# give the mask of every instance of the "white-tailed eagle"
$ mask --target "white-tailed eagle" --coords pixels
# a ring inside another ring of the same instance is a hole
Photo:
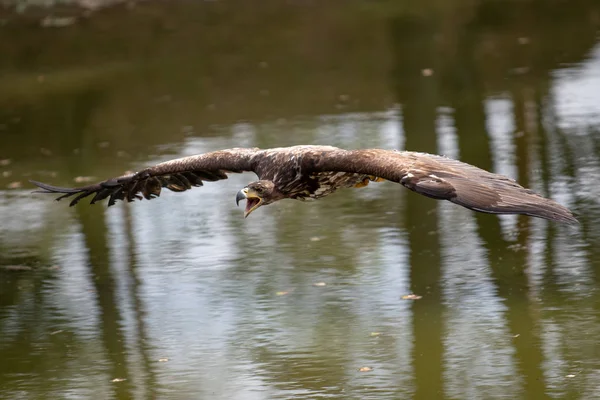
[[[563,206],[521,186],[510,178],[489,172],[468,164],[441,156],[415,152],[376,149],[346,150],[328,146],[305,145],[271,149],[235,148],[175,159],[142,170],[138,172],[114,178],[95,184],[74,188],[57,187],[34,181],[30,181],[43,190],[38,192],[63,194],[56,200],[72,196],[71,207],[82,199],[93,194],[92,203],[108,198],[108,206],[114,205],[117,200],[151,199],[159,196],[163,187],[179,192],[203,185],[203,182],[227,179],[227,173],[254,172],[259,178],[237,193],[236,202],[246,199],[245,217],[258,208],[283,199],[305,200],[322,198],[341,188],[360,187],[366,186],[370,181],[389,181],[398,183],[417,193],[436,199],[447,200],[475,211],[498,214],[523,214],[571,224],[577,221],[571,212]]]

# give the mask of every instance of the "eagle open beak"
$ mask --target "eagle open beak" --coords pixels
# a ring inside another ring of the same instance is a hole
[[[262,204],[263,200],[258,196],[254,190],[246,188],[244,188],[237,193],[236,198],[236,203],[238,206],[240,201],[246,199],[247,201],[245,210],[244,214],[244,218],[247,218],[249,214],[259,207]]]

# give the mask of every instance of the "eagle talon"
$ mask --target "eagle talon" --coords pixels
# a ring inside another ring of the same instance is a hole
[[[365,179],[359,182],[354,185],[355,188],[362,188],[368,186],[368,185],[371,180],[369,178],[365,178]]]

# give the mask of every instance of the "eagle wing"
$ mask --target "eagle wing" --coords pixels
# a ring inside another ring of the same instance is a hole
[[[149,200],[159,196],[163,187],[176,192],[180,192],[203,185],[203,181],[214,181],[227,179],[227,173],[234,172],[254,171],[253,156],[260,150],[256,149],[244,149],[240,148],[217,151],[194,156],[180,158],[161,163],[138,172],[110,179],[91,185],[74,188],[57,187],[35,181],[30,182],[42,189],[37,193],[62,193],[56,200],[76,195],[70,202],[70,206],[74,206],[83,198],[94,195],[90,203],[93,204],[109,197],[108,206],[114,205],[117,200],[125,200],[132,201],[143,197]]]
[[[303,170],[312,172],[341,171],[374,176],[399,183],[411,190],[431,198],[449,201],[475,211],[497,214],[521,214],[569,223],[577,223],[576,217],[567,208],[532,191],[523,187],[508,177],[492,173],[466,163],[440,156],[423,153],[373,149],[368,150],[340,150],[308,153],[303,162]]]

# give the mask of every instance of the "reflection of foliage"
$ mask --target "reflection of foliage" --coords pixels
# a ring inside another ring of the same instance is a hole
[[[549,132],[542,120],[554,114],[546,102],[552,86],[551,73],[563,63],[581,62],[595,41],[597,1],[556,2],[428,1],[416,7],[408,2],[322,2],[311,6],[261,2],[261,6],[240,0],[228,3],[144,3],[131,10],[112,8],[65,29],[39,30],[12,20],[0,30],[1,131],[10,138],[0,147],[0,158],[11,158],[13,174],[58,172],[57,181],[68,182],[76,175],[108,175],[132,168],[132,159],[156,159],[157,144],[178,142],[187,134],[232,136],[222,143],[265,146],[328,140],[350,146],[389,145],[373,140],[384,124],[362,125],[356,121],[372,118],[372,113],[356,114],[323,133],[324,119],[311,114],[379,110],[397,101],[402,103],[392,123],[410,148],[435,152],[439,106],[447,107],[461,158],[489,169],[500,152],[490,141],[485,104],[498,91],[510,98],[517,139],[506,133],[516,150],[513,166],[520,178],[553,193],[552,183],[567,181],[583,215],[582,236],[520,218],[516,240],[508,240],[496,217],[466,214],[442,226],[438,204],[385,182],[380,188],[340,192],[313,205],[283,202],[245,220],[216,206],[228,219],[173,218],[167,197],[142,213],[128,215],[127,242],[109,246],[109,219],[100,208],[78,209],[77,218],[87,252],[68,248],[68,241],[55,240],[72,221],[46,197],[43,204],[14,197],[26,206],[2,210],[3,218],[20,218],[26,229],[2,243],[0,258],[8,247],[29,251],[31,258],[0,259],[0,264],[45,265],[52,252],[84,253],[95,317],[87,336],[83,335],[77,315],[56,305],[64,276],[43,270],[0,272],[0,359],[19,360],[16,371],[27,375],[37,387],[49,382],[47,393],[60,393],[65,371],[96,371],[89,365],[101,361],[100,375],[144,376],[150,393],[186,372],[203,385],[215,380],[213,372],[201,367],[218,352],[232,377],[264,379],[260,384],[282,392],[289,388],[350,397],[358,359],[378,362],[363,388],[398,390],[398,397],[440,391],[452,383],[443,372],[453,369],[469,375],[480,349],[491,346],[516,365],[502,365],[525,382],[513,391],[534,395],[564,384],[565,369],[588,363],[585,387],[592,387],[597,333],[598,288],[598,207],[586,178],[598,171],[598,132],[588,132],[590,146],[564,132]],[[460,294],[483,288],[493,290],[477,300],[509,337],[492,344],[471,334],[469,327],[482,321],[460,301]],[[167,352],[182,349],[185,360],[155,377],[151,367],[154,349]],[[446,343],[451,331],[462,330],[472,340],[457,351],[465,365],[448,365]],[[55,217],[34,230],[22,216],[47,205]],[[448,252],[464,253],[474,248],[482,254],[480,264],[464,265],[443,257]],[[491,283],[444,281],[444,277],[459,275],[453,268],[476,271]],[[231,124],[241,119],[278,121],[266,124],[249,122],[242,136]],[[409,304],[399,298],[412,290],[423,298]],[[385,331],[379,340],[367,337],[374,329]],[[4,363],[0,379],[16,370]],[[207,186],[204,193],[221,196],[220,189]],[[125,397],[139,383],[121,386]],[[501,306],[497,309],[485,308],[490,297]],[[309,114],[300,121],[276,118]],[[488,372],[492,383],[507,384],[495,375]],[[206,198],[194,204],[200,209],[211,202]],[[538,167],[544,171],[538,179],[530,172]],[[456,224],[475,225],[471,232]],[[233,203],[230,194],[218,198]],[[40,154],[40,145],[53,155]]]
[[[94,346],[78,333],[76,325],[67,321],[61,311],[57,311],[57,305],[54,293],[57,289],[57,270],[46,266],[34,257],[28,257],[7,260],[0,259],[0,349],[3,361],[0,366],[1,397],[13,398],[15,393],[32,390],[36,383],[31,385],[20,379],[8,379],[9,376],[44,376],[46,390],[60,393],[64,388],[64,381],[69,378],[69,366],[74,362],[84,366],[89,366],[89,353],[95,352]],[[2,267],[4,263],[9,265],[31,266],[31,269],[22,271],[6,270]],[[65,354],[77,354],[75,358],[65,357]]]
[[[6,258],[1,255],[7,252],[0,245],[0,292],[3,296],[0,296],[0,307],[5,306],[14,305],[19,302],[19,297],[26,294],[30,290],[38,287],[36,281],[42,280],[48,277],[49,266],[34,256],[14,257]]]
[[[419,79],[422,68],[433,68],[433,79],[440,77],[444,90],[460,90],[463,80],[479,76],[486,88],[497,90],[504,87],[507,77],[527,81],[548,80],[547,72],[560,64],[580,60],[593,43],[596,26],[593,17],[598,4],[591,0],[579,0],[577,4],[554,2],[547,4],[529,1],[512,3],[460,1],[419,3],[420,14],[409,11],[391,3],[375,6],[359,1],[347,3],[325,2],[317,6],[281,5],[279,1],[254,2],[145,2],[130,10],[117,8],[99,13],[72,27],[43,32],[15,22],[0,30],[0,68],[2,72],[0,103],[10,103],[11,115],[26,118],[30,111],[14,104],[35,104],[47,94],[51,104],[57,93],[97,90],[104,92],[105,104],[97,108],[86,126],[78,132],[109,141],[118,149],[132,151],[141,133],[149,144],[181,139],[181,126],[192,125],[199,134],[212,122],[332,112],[339,110],[374,110],[393,102],[387,79],[393,62],[389,52],[388,23],[393,27],[405,20],[402,31],[392,30],[394,46],[401,44],[405,50],[399,54],[395,76],[409,85]],[[62,127],[47,119],[46,137],[58,135]],[[461,73],[461,64],[471,58],[476,69]],[[65,114],[72,105],[67,103],[57,115]]]

